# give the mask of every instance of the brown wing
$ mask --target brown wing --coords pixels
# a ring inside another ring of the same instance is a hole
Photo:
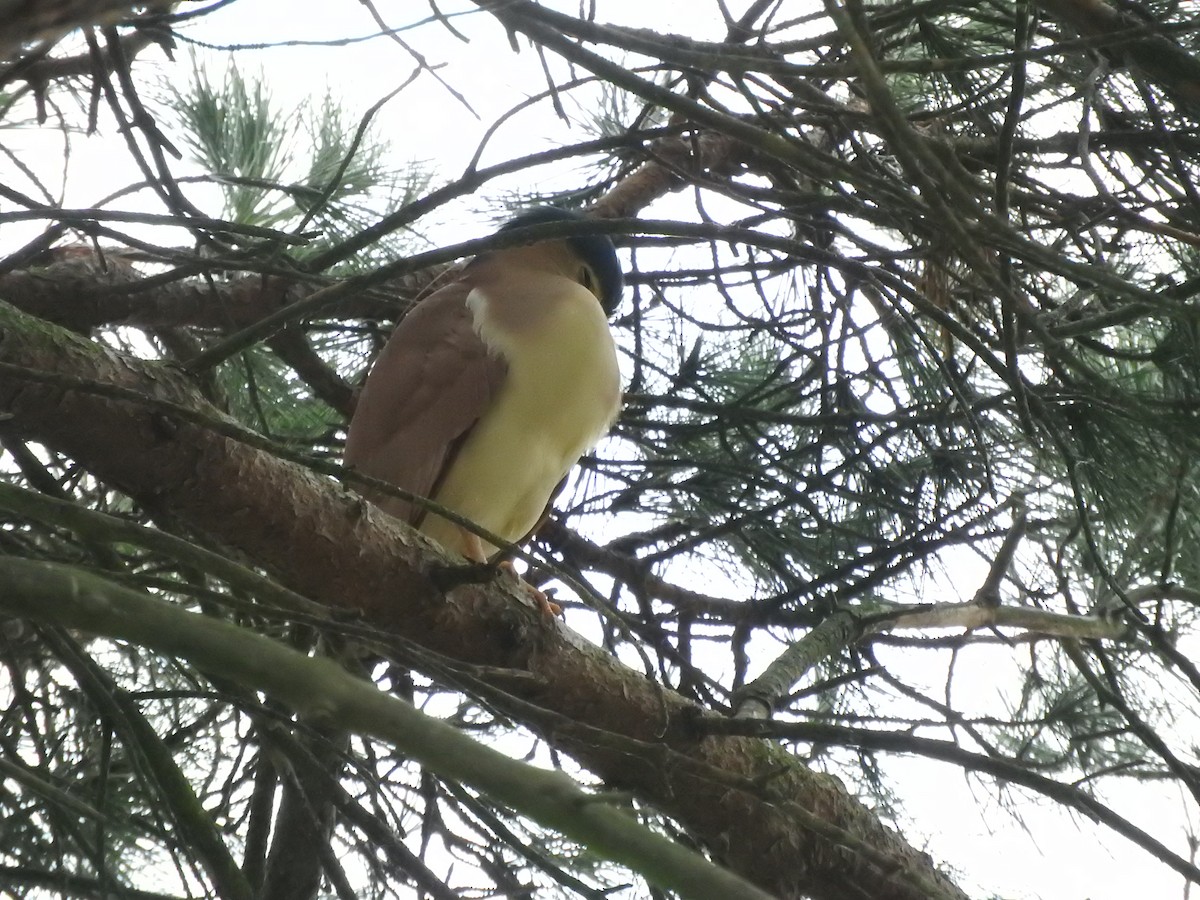
[[[504,361],[489,352],[474,328],[472,314],[465,302],[470,287],[457,283],[444,287],[420,302],[401,322],[376,360],[360,396],[349,426],[345,452],[346,464],[415,494],[431,497],[459,446],[491,402],[508,371]],[[424,510],[394,498],[371,498],[387,512],[410,523],[418,523]]]

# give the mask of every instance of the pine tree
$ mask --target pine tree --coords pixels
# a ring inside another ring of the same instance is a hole
[[[1046,854],[1068,852],[1027,813],[1033,800],[1094,822],[1157,884],[1200,881],[1185,823],[1200,796],[1194,736],[1200,680],[1192,645],[1199,592],[1200,341],[1193,298],[1200,273],[1200,66],[1195,12],[1172,3],[794,3],[696,4],[695,21],[654,27],[565,4],[479,0],[455,10],[364,7],[410,77],[289,102],[279,61],[289,22],[267,50],[230,32],[254,0],[228,4],[0,4],[0,680],[0,886],[18,896],[244,898],[525,896],[959,898],[978,880],[937,860],[941,823],[909,818],[904,757],[934,761],[942,778],[971,777],[982,812],[1025,823]],[[624,409],[610,437],[584,462],[523,556],[531,581],[553,589],[567,624],[545,623],[500,580],[431,578],[441,562],[400,523],[365,513],[361,479],[340,465],[344,428],[365,370],[395,323],[512,209],[549,201],[605,219],[627,265],[630,288],[614,322],[627,375]],[[411,159],[406,142],[440,126],[415,99],[416,84],[478,117],[478,133],[453,135],[467,168]],[[138,182],[89,185],[89,206],[65,199],[78,155],[100,146],[131,161]],[[545,89],[513,110],[488,107],[486,76],[514,59],[544,73]],[[323,51],[344,60],[360,46],[348,25]],[[1156,798],[1152,821],[1127,797]]]

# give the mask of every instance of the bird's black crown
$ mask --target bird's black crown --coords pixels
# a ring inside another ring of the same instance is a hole
[[[624,280],[621,266],[612,241],[607,235],[574,235],[567,239],[574,250],[593,269],[600,281],[601,295],[601,304],[607,314],[612,315],[620,303],[624,288]],[[528,209],[518,213],[499,228],[501,232],[521,227],[554,222],[587,221],[587,217],[579,213],[558,207],[542,206]]]

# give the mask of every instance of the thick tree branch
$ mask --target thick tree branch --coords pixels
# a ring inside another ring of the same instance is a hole
[[[96,476],[118,487],[153,510],[163,510],[234,548],[294,589],[331,606],[359,612],[373,624],[464,662],[526,671],[535,677],[510,683],[517,717],[531,702],[554,713],[565,725],[546,737],[614,786],[633,789],[682,822],[720,861],[781,898],[910,900],[963,896],[923,853],[909,846],[846,792],[836,778],[808,771],[780,747],[748,738],[700,736],[689,726],[699,708],[637,674],[563,627],[548,622],[503,584],[466,585],[445,596],[438,588],[430,567],[446,563],[430,542],[312,472],[186,420],[122,400],[22,378],[16,368],[0,372],[0,407],[17,433],[74,457]],[[220,418],[179,371],[125,357],[0,305],[0,362],[37,371],[67,374],[127,388]],[[595,729],[643,743],[640,760],[627,741],[614,745],[593,740]]]
[[[72,256],[42,268],[32,268],[0,275],[0,298],[29,313],[80,332],[107,326],[126,325],[142,328],[191,327],[226,330],[246,327],[315,292],[321,286],[252,274],[225,280],[142,278],[133,268],[109,257],[106,266],[89,253]],[[347,317],[394,314],[394,305],[366,294],[348,300],[338,311]]]

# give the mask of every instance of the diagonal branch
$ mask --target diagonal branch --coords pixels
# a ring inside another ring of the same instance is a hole
[[[964,897],[926,855],[909,845],[848,793],[838,779],[810,771],[779,746],[752,738],[703,736],[691,726],[701,709],[635,672],[569,630],[546,620],[502,583],[465,585],[445,594],[437,587],[434,568],[446,562],[429,541],[334,485],[330,480],[189,420],[122,399],[20,376],[21,368],[67,375],[141,392],[151,400],[194,409],[218,423],[223,419],[178,370],[126,357],[0,304],[0,408],[15,433],[70,455],[97,477],[123,490],[152,510],[163,510],[237,551],[307,597],[361,615],[374,625],[466,663],[521,670],[535,677],[509,682],[511,714],[526,722],[530,704],[554,713],[564,724],[545,737],[610,784],[635,791],[681,823],[725,865],[781,898],[909,900]],[[620,743],[596,741],[596,731],[621,737]]]
[[[340,727],[386,741],[441,776],[472,785],[496,800],[580,842],[602,855],[631,867],[663,887],[700,900],[771,900],[767,894],[705,860],[702,856],[650,831],[604,798],[588,794],[561,773],[542,770],[507,757],[356,678],[326,658],[314,658],[228,623],[184,610],[81,569],[58,564],[7,557],[0,560],[0,579],[8,588],[0,602],[11,613],[132,642],[168,655],[184,657],[199,667],[277,697],[301,713],[317,718],[329,727]],[[244,882],[240,892],[222,896],[252,896]]]

